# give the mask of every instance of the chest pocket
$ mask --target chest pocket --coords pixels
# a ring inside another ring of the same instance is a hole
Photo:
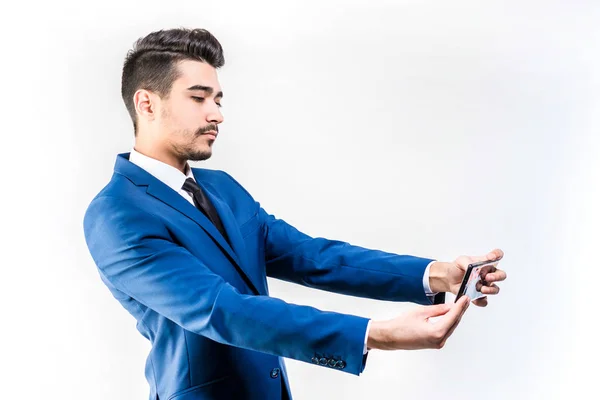
[[[240,230],[241,234],[244,239],[249,235],[253,233],[258,229],[260,228],[259,220],[258,217],[258,213],[256,213],[240,226]]]

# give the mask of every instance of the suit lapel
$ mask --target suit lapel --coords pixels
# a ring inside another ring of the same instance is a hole
[[[240,263],[236,254],[211,221],[200,211],[189,202],[184,199],[181,195],[162,183],[153,183],[147,186],[147,193],[180,212],[196,222],[199,225],[218,243],[219,247],[224,251],[239,265]]]
[[[242,238],[234,216],[229,207],[224,201],[219,198],[213,186],[203,181],[200,175],[196,169],[192,169],[193,174],[196,181],[200,186],[215,208],[220,218],[228,237],[234,253],[241,257],[245,253],[245,249],[242,249]],[[227,244],[227,242],[212,222],[201,213],[204,218],[209,222],[213,229],[222,241]]]
[[[195,179],[212,202],[221,219],[230,241],[231,247],[214,225],[201,211],[168,186],[136,165],[128,161],[129,152],[118,155],[115,167],[115,172],[125,175],[138,186],[147,185],[146,193],[150,195],[183,214],[198,224],[218,245],[220,249],[229,255],[237,269],[244,277],[251,289],[258,293],[257,286],[252,282],[250,273],[244,269],[240,257],[244,254],[243,241],[236,223],[235,218],[228,205],[217,197],[213,188],[208,186],[201,178],[196,169],[192,169]]]
[[[197,170],[193,169],[192,171],[197,182],[213,204],[222,222],[234,252],[241,258],[246,254],[244,243],[239,227],[231,210],[227,203],[219,198],[213,186],[202,181]],[[258,293],[260,293],[252,280],[252,275],[246,263],[240,262],[238,265],[241,271],[247,278],[250,283],[250,286]],[[215,232],[226,243],[227,243],[216,227],[214,228]],[[211,221],[208,222],[214,227]]]

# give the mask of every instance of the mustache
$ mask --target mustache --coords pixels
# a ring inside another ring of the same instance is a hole
[[[204,134],[205,133],[209,131],[216,131],[218,134],[218,126],[216,125],[211,125],[213,124],[203,127],[199,128],[196,133],[198,135]]]

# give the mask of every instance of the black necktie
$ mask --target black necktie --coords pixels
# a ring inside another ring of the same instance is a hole
[[[192,195],[195,206],[207,216],[217,228],[225,239],[228,241],[228,237],[217,212],[213,205],[197,183],[192,178],[188,178],[181,188]]]

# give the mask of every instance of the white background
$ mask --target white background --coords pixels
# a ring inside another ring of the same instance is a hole
[[[131,124],[120,96],[121,66],[126,53],[136,39],[158,29],[179,27],[208,28],[225,48],[226,66],[220,70],[225,119],[211,159],[195,166],[227,170],[271,213],[309,234],[393,252],[450,260],[461,254],[480,255],[497,246],[507,253],[501,265],[510,276],[486,310],[472,306],[443,350],[403,352],[371,352],[365,372],[360,377],[287,359],[294,398],[512,399],[573,398],[594,392],[599,352],[596,305],[600,162],[600,3],[596,1],[373,1],[303,1],[293,2],[170,1],[22,2],[1,9],[2,215],[0,394],[1,399],[147,399],[148,389],[142,370],[150,344],[135,330],[135,322],[102,285],[84,241],[82,219],[89,201],[109,181],[117,153],[129,151],[133,143]],[[292,302],[379,319],[392,318],[416,305],[371,301],[317,291],[270,280],[272,295]]]

